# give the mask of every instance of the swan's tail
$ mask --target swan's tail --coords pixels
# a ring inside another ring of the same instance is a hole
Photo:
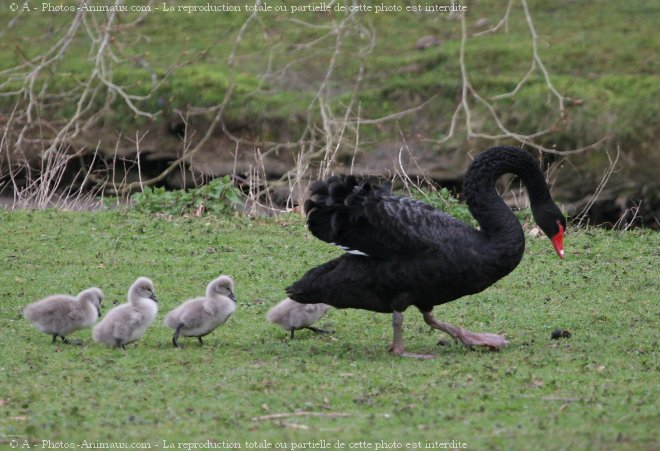
[[[307,224],[310,231],[314,236],[326,242],[335,244],[340,233],[352,220],[356,220],[363,214],[364,202],[370,197],[390,194],[391,189],[389,185],[382,187],[365,182],[360,183],[354,175],[342,176],[333,176],[324,181],[316,181],[310,188],[311,194],[304,204],[304,210],[307,216]]]
[[[317,181],[310,188],[311,194],[304,204],[304,209],[307,216],[307,224],[311,233],[318,238],[329,243],[334,243],[338,232],[342,227],[344,222],[348,220],[348,211],[350,207],[352,195],[361,188],[355,176],[334,176],[324,181]]]

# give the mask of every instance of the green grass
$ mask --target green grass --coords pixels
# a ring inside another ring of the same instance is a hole
[[[332,311],[320,323],[337,331],[333,338],[301,331],[292,343],[285,339],[285,332],[264,322],[266,310],[283,296],[283,288],[310,267],[339,254],[336,249],[312,238],[297,215],[265,220],[242,218],[164,218],[124,212],[69,213],[65,212],[0,212],[0,380],[0,448],[13,436],[40,444],[42,440],[73,442],[131,442],[194,441],[290,443],[313,440],[418,443],[455,440],[469,444],[469,449],[656,449],[660,444],[658,433],[658,266],[660,235],[656,232],[572,231],[566,238],[567,260],[558,260],[546,238],[530,239],[524,260],[512,274],[484,292],[435,309],[437,317],[470,329],[505,333],[512,345],[498,353],[469,350],[455,345],[435,347],[439,334],[430,330],[412,308],[405,314],[404,335],[409,352],[435,352],[438,358],[428,361],[394,358],[385,351],[391,337],[390,316],[355,310]],[[85,341],[82,347],[54,345],[20,316],[24,305],[53,292],[75,293],[94,284],[106,292],[105,312],[113,302],[124,302],[128,286],[140,274],[153,278],[160,301],[160,314],[143,339],[123,352],[92,343],[89,329],[72,335]],[[209,281],[220,273],[234,275],[239,308],[226,325],[207,337],[204,348],[186,338],[182,349],[171,348],[170,331],[161,324],[164,314],[184,299],[201,294]],[[259,415],[297,411],[349,414],[345,417],[292,417],[277,421],[252,420]],[[556,327],[570,330],[573,338],[555,341],[549,336]]]

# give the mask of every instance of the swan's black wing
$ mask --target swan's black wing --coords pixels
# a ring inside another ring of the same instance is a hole
[[[403,257],[434,249],[441,249],[450,243],[456,244],[460,238],[474,231],[469,226],[428,204],[403,197],[392,195],[389,188],[376,186],[366,183],[359,184],[354,176],[334,176],[325,181],[316,182],[311,188],[312,194],[305,204],[308,228],[314,236],[326,242],[338,245],[350,253],[379,259]]]

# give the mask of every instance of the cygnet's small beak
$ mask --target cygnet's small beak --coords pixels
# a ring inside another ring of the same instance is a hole
[[[237,300],[233,291],[231,290],[229,290],[229,298],[235,303],[237,303]]]
[[[102,315],[100,307],[97,307],[98,317],[100,318]]]
[[[158,303],[158,299],[156,298],[155,294],[153,294],[150,296],[150,300],[151,298],[154,302]]]

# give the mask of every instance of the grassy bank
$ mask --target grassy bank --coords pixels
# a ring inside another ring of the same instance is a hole
[[[149,179],[202,140],[198,153],[158,182],[174,189],[186,182],[186,170],[218,176],[234,172],[247,179],[254,167],[263,167],[263,179],[284,180],[287,173],[313,173],[324,162],[344,172],[355,162],[357,173],[389,175],[402,169],[414,176],[424,173],[452,187],[473,154],[495,144],[522,144],[502,136],[502,129],[525,135],[552,130],[530,140],[559,152],[600,143],[594,150],[561,158],[546,153],[544,161],[564,163],[556,173],[557,192],[579,212],[598,186],[611,162],[619,156],[609,184],[592,210],[593,223],[616,223],[623,215],[655,228],[660,207],[657,178],[660,104],[649,100],[660,97],[659,69],[656,54],[660,8],[651,0],[630,3],[605,1],[579,2],[539,0],[513,3],[505,25],[506,1],[470,1],[465,16],[464,63],[461,67],[462,21],[458,14],[405,12],[411,2],[394,2],[402,11],[385,13],[292,12],[293,3],[280,0],[266,2],[273,9],[252,15],[242,0],[222,3],[241,7],[239,12],[194,12],[172,9],[177,2],[146,2],[128,0],[122,6],[151,5],[149,13],[54,13],[34,4],[31,12],[0,7],[0,72],[7,77],[0,82],[0,123],[8,124],[0,159],[6,175],[11,167],[19,177],[0,177],[0,192],[29,185],[30,179],[50,170],[55,163],[42,160],[45,145],[62,144],[60,150],[87,156],[70,160],[64,181],[91,166],[100,185],[113,176],[112,184],[139,178],[131,165],[142,154],[140,169]],[[471,94],[462,102],[465,79],[480,97]],[[566,99],[563,113],[549,83]],[[192,0],[183,6],[207,6],[207,0]],[[216,126],[208,141],[202,139],[212,122]],[[377,7],[388,2],[364,1],[360,5]],[[115,166],[117,155],[128,159],[124,167]],[[413,163],[401,150],[410,150],[420,167]],[[217,111],[222,111],[222,126],[212,120]],[[500,135],[500,139],[469,138],[482,135]],[[65,0],[60,5],[73,6],[76,0]],[[514,97],[496,97],[516,90]],[[90,157],[96,149],[102,158]],[[70,32],[71,41],[60,41]]]
[[[435,347],[438,337],[411,308],[406,314],[404,337],[410,352],[436,352],[437,358],[429,362],[394,358],[386,352],[391,336],[390,317],[356,310],[332,311],[320,324],[337,331],[333,337],[302,332],[290,343],[284,332],[264,322],[266,310],[283,296],[283,288],[309,268],[338,254],[337,250],[312,238],[297,215],[272,220],[197,218],[170,219],[123,212],[75,213],[21,211],[0,213],[0,339],[3,349],[0,356],[0,443],[8,443],[11,436],[41,444],[41,440],[76,442],[146,442],[163,447],[163,441],[239,442],[244,449],[252,441],[295,443],[312,440],[407,444],[454,440],[467,443],[470,449],[651,449],[660,445],[657,430],[659,309],[657,268],[660,234],[645,232],[572,231],[566,238],[567,260],[558,261],[547,239],[530,239],[523,262],[512,274],[483,293],[436,308],[436,317],[472,329],[504,333],[512,344],[500,353],[473,351],[454,345]],[[89,329],[74,334],[85,341],[83,347],[51,345],[50,338],[36,331],[20,315],[24,305],[55,291],[74,293],[94,284],[106,292],[105,313],[113,302],[124,302],[128,286],[140,274],[153,278],[160,301],[160,314],[143,339],[123,352],[92,343]],[[204,348],[186,339],[182,349],[171,348],[170,331],[162,326],[163,315],[184,299],[201,294],[209,281],[221,272],[235,276],[239,308],[228,324],[207,337]],[[258,418],[272,413],[313,412],[320,416],[292,416],[276,419]],[[550,340],[551,331],[557,327],[571,331],[571,339]]]
[[[146,94],[168,74],[149,99],[133,101],[138,107],[152,113],[163,112],[162,123],[167,124],[172,108],[203,107],[222,102],[230,84],[235,90],[225,109],[225,119],[238,129],[247,128],[265,139],[281,139],[288,133],[297,134],[307,122],[309,103],[325,80],[340,111],[352,91],[360,59],[364,56],[365,70],[358,100],[363,118],[381,117],[415,106],[435,95],[436,99],[420,112],[400,119],[402,129],[419,132],[420,118],[427,118],[421,126],[431,139],[445,132],[460,92],[461,76],[459,64],[460,21],[448,14],[403,12],[357,14],[338,46],[331,29],[345,16],[341,13],[261,12],[250,22],[243,2],[226,2],[241,7],[241,13],[165,12],[158,1],[136,26],[130,26],[139,13],[119,13],[115,24],[121,32],[111,42],[115,55],[112,72],[113,81],[131,94]],[[549,138],[561,146],[581,146],[607,135],[615,135],[635,149],[657,134],[652,118],[658,116],[658,105],[647,100],[657,95],[656,26],[660,12],[655,2],[561,2],[537,0],[528,3],[539,38],[539,53],[561,92],[584,103],[572,110],[566,128]],[[514,4],[505,32],[475,35],[497,24],[507,9],[502,2],[472,2],[467,12],[468,40],[466,62],[472,84],[486,97],[512,90],[527,71],[533,58],[530,34],[522,5]],[[45,12],[36,7],[32,12],[15,13],[6,8],[0,9],[0,23],[8,24],[0,44],[0,70],[14,67],[40,55],[62,36],[71,22],[74,14]],[[530,133],[555,122],[541,73],[537,71],[513,102],[499,101],[498,108],[517,132]],[[47,71],[38,78],[36,86],[48,80],[53,93],[77,87],[93,69],[95,50],[84,27],[80,28],[53,72]],[[136,123],[148,126],[117,98],[104,126],[130,129]],[[437,44],[421,50],[415,48],[418,39],[431,35],[437,37]],[[382,127],[364,126],[366,136],[382,136]],[[53,114],[70,114],[76,104],[55,107]],[[22,76],[2,88],[9,92],[23,83]],[[487,113],[474,104],[475,114],[487,122]],[[332,58],[337,59],[328,79],[324,80]],[[271,7],[291,4],[273,1]],[[200,0],[189,5],[207,5]],[[75,1],[69,0],[60,4],[73,5]],[[388,128],[386,135],[399,132]],[[128,6],[142,3],[129,0]]]

